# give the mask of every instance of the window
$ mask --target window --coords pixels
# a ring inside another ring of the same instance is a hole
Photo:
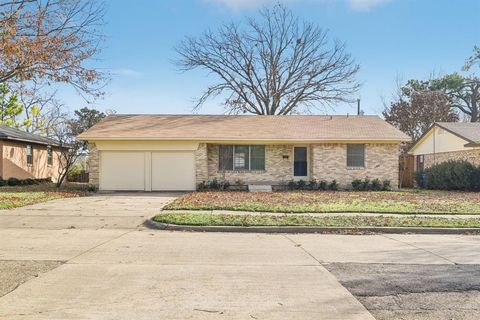
[[[255,146],[250,146],[250,158],[251,156],[250,165],[250,169],[252,170],[256,170],[261,171],[265,170],[265,146],[261,145],[253,145]]]
[[[261,145],[220,145],[219,150],[219,170],[223,171],[226,170],[237,170],[260,171],[265,170],[265,146]]]
[[[31,145],[27,145],[26,148],[27,160],[27,164],[32,165],[33,163],[33,146]]]
[[[363,144],[348,144],[347,147],[347,167],[365,167],[365,145]]]
[[[424,171],[424,155],[418,155],[416,159],[417,161],[417,171]]]
[[[53,157],[52,148],[51,146],[47,146],[47,163],[48,165],[52,165],[53,163]]]

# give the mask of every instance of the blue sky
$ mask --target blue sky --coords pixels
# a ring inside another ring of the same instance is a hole
[[[473,0],[284,0],[285,4],[300,18],[311,21],[330,31],[330,36],[346,42],[347,48],[361,68],[358,79],[363,85],[358,95],[362,101],[362,107],[367,114],[380,114],[383,108],[382,97],[389,99],[393,93],[396,79],[427,78],[432,73],[447,73],[460,70],[465,60],[471,54],[475,44],[480,44],[480,1]],[[191,113],[195,98],[200,95],[206,84],[213,81],[212,76],[200,71],[180,73],[172,62],[176,58],[174,47],[186,36],[200,35],[204,30],[213,29],[225,22],[240,21],[246,16],[255,15],[260,6],[273,4],[271,0],[109,0],[107,4],[105,49],[96,65],[113,73],[112,80],[106,88],[106,97],[93,105],[100,110],[113,109],[120,113]],[[62,98],[71,110],[85,106],[85,102],[72,91],[62,92]],[[356,106],[343,104],[332,110],[319,110],[317,113],[343,114],[356,112]],[[199,113],[222,113],[221,100],[206,103]]]

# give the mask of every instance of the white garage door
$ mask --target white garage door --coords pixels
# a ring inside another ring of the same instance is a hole
[[[193,152],[152,152],[152,191],[177,190],[195,190],[195,169],[194,156]]]
[[[100,168],[100,189],[103,190],[133,190],[132,191],[145,190],[145,152],[127,152],[105,151],[101,151]]]
[[[195,160],[193,151],[169,151],[161,152],[139,151],[126,152],[120,151],[102,151],[100,154],[100,190],[107,190],[157,191],[180,190],[195,190]]]

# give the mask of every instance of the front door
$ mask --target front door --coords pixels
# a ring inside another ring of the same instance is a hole
[[[293,169],[294,173],[294,177],[298,179],[307,178],[308,174],[308,156],[307,147],[294,147],[294,167]]]

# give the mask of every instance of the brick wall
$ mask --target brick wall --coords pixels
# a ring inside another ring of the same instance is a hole
[[[288,181],[292,179],[293,161],[293,145],[265,145],[265,170],[252,172],[246,171],[232,171],[222,172],[218,170],[219,150],[219,145],[213,144],[208,144],[207,148],[208,160],[208,180],[211,180],[215,178],[220,179],[224,178],[232,183],[236,183],[237,180],[241,180],[245,183],[256,184],[254,183],[277,184]],[[288,159],[284,159],[283,156],[288,156]]]
[[[398,170],[399,163],[398,159],[399,151],[397,144],[365,144],[365,168],[348,168],[346,164],[347,160],[347,144],[317,144],[312,146],[311,159],[312,157],[312,177],[318,180],[325,180],[330,181],[335,179],[342,188],[351,187],[351,182],[355,179],[387,179],[391,181],[392,187],[396,188],[398,185]]]
[[[33,164],[27,164],[27,158],[26,147],[28,143],[12,141],[3,141],[0,146],[2,148],[1,169],[0,175],[5,179],[12,177],[19,179],[34,178],[52,178],[53,181],[57,181],[60,162],[60,150],[54,147],[52,150],[53,161],[52,165],[49,165],[47,160],[48,156],[47,150],[47,146],[43,145],[31,144],[33,147]]]
[[[96,186],[97,187],[99,187],[99,153],[97,148],[95,144],[93,143],[89,143],[88,147],[89,151],[88,163],[89,169],[89,183]]]
[[[441,163],[450,160],[463,160],[468,161],[475,165],[480,165],[480,149],[476,149],[472,150],[458,151],[452,152],[448,152],[432,154],[424,154],[424,167],[427,168],[431,166],[436,163]],[[416,162],[415,165],[416,167]]]
[[[309,146],[310,160],[309,167],[310,177],[320,180],[330,180],[336,179],[342,188],[349,187],[353,179],[376,178],[390,180],[392,187],[398,186],[398,160],[399,150],[397,144],[366,144],[365,149],[365,168],[346,168],[346,144],[317,144]],[[278,184],[285,183],[293,179],[293,145],[266,145],[265,171],[254,172],[230,171],[223,173],[218,170],[219,146],[214,144],[207,144],[208,170],[208,180],[224,178],[232,183],[239,179],[245,183],[255,183]],[[197,182],[205,181],[205,179],[199,180],[197,174]],[[289,159],[283,159],[284,154]]]

